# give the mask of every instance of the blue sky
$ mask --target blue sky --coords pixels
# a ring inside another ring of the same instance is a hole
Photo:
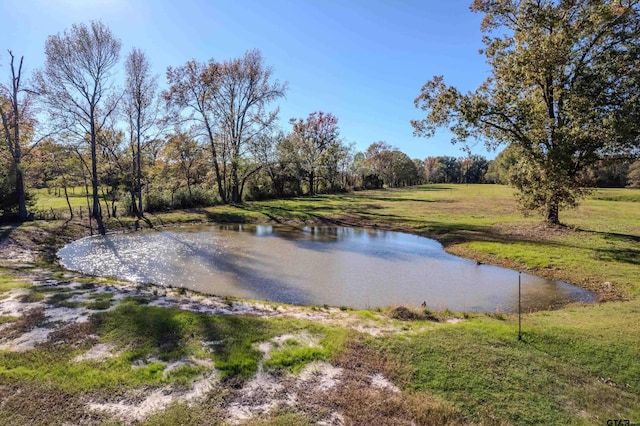
[[[338,116],[342,137],[362,150],[375,141],[384,141],[399,148],[413,158],[442,155],[463,156],[462,146],[450,144],[450,136],[444,129],[431,139],[413,137],[409,120],[422,117],[412,103],[423,84],[434,75],[444,74],[445,81],[464,91],[475,89],[488,76],[489,70],[478,50],[482,47],[479,27],[482,16],[469,11],[470,0],[208,0],[1,0],[0,5],[0,79],[7,81],[8,49],[12,49],[15,55],[24,55],[27,72],[40,67],[44,60],[44,44],[48,35],[64,31],[74,23],[101,19],[123,43],[122,58],[135,46],[146,52],[163,89],[165,85],[164,74],[167,66],[179,66],[192,59],[203,61],[213,58],[220,61],[240,56],[249,49],[259,48],[279,81],[288,81],[289,89],[286,98],[279,102],[282,127],[289,131],[288,118],[304,117],[318,109]],[[492,158],[497,154],[477,144],[471,151]]]

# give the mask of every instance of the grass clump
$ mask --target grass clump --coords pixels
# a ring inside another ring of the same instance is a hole
[[[104,310],[109,309],[112,305],[114,295],[111,293],[96,293],[90,296],[90,298],[92,301],[83,303],[83,305],[89,309],[94,310]]]
[[[391,318],[396,319],[403,321],[419,321],[417,320],[438,322],[439,318],[433,313],[427,309],[421,309],[421,310],[410,308],[403,306],[398,306],[390,310],[389,315]]]
[[[348,334],[346,330],[336,327],[314,326],[301,324],[295,324],[304,327],[290,337],[274,347],[270,352],[264,363],[265,368],[272,371],[276,370],[292,372],[296,374],[300,372],[308,363],[316,361],[329,361],[335,357],[340,351],[347,340]]]
[[[307,417],[300,413],[284,411],[285,410],[279,410],[267,416],[261,416],[261,418],[253,419],[246,423],[247,426],[310,426],[316,423],[310,421]]]
[[[44,300],[46,296],[43,294],[38,292],[30,291],[30,292],[20,297],[20,301],[23,303],[33,303],[40,302]]]
[[[73,294],[68,292],[58,292],[60,293],[55,293],[50,296],[49,297],[46,301],[47,304],[55,305],[57,306],[61,306],[65,305],[67,300],[73,297]]]
[[[210,395],[208,399],[201,403],[196,405],[182,402],[174,402],[164,409],[150,415],[143,423],[147,426],[172,426],[177,425],[188,426],[225,424],[226,413],[220,407],[223,397],[227,394],[223,389]]]
[[[327,359],[329,355],[329,351],[323,347],[304,346],[294,340],[295,343],[285,343],[281,349],[272,351],[269,357],[264,364],[265,368],[272,370],[282,370],[292,372],[297,374],[307,363]]]
[[[18,318],[18,317],[7,315],[0,315],[0,325],[3,324],[16,321]]]
[[[29,288],[33,286],[24,280],[20,279],[15,275],[8,271],[0,269],[0,293],[8,292],[13,289],[20,288]]]

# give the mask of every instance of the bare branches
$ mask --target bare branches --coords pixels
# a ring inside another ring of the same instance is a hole
[[[15,174],[15,189],[16,203],[18,207],[18,220],[23,221],[27,220],[26,198],[22,168],[23,148],[27,146],[27,141],[32,134],[35,121],[29,115],[30,96],[28,92],[21,101],[20,95],[23,91],[21,85],[23,61],[24,57],[20,58],[19,64],[16,71],[15,57],[9,49],[10,61],[10,87],[0,85],[0,115],[4,137],[7,143],[12,169]]]
[[[219,193],[224,202],[241,202],[245,179],[256,171],[252,169],[241,170],[241,163],[246,153],[250,151],[252,140],[273,126],[277,118],[277,112],[267,110],[268,104],[283,96],[286,91],[286,85],[272,80],[273,69],[265,66],[260,51],[253,50],[245,53],[243,57],[219,63],[212,59],[207,63],[188,62],[183,67],[167,69],[167,78],[171,87],[162,94],[169,106],[174,108],[174,116],[179,116],[185,109],[190,110],[188,117],[195,123],[210,145]]]
[[[45,45],[46,60],[44,68],[36,72],[35,79],[37,87],[53,121],[57,122],[60,127],[67,128],[78,136],[85,134],[89,136],[92,160],[93,216],[96,220],[100,234],[105,233],[98,195],[97,157],[96,153],[97,137],[115,110],[119,96],[113,97],[113,87],[111,81],[111,73],[118,61],[121,43],[104,24],[98,21],[92,21],[89,26],[82,24],[74,24],[70,30],[63,33],[50,36]]]

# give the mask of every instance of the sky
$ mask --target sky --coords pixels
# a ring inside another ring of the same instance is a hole
[[[470,0],[119,0],[1,0],[0,6],[0,80],[8,81],[9,49],[17,56],[25,56],[25,70],[29,73],[44,64],[44,47],[47,36],[63,32],[74,24],[100,20],[122,41],[121,65],[124,69],[124,57],[135,47],[147,53],[162,90],[166,87],[165,71],[168,66],[179,66],[190,60],[206,61],[211,58],[221,61],[242,56],[249,49],[260,48],[267,65],[273,67],[275,79],[289,84],[286,97],[273,104],[279,106],[281,126],[286,131],[290,130],[289,118],[303,118],[315,111],[330,112],[338,118],[341,136],[362,152],[373,142],[384,141],[415,158],[444,155],[464,156],[463,146],[450,144],[451,135],[444,129],[430,139],[414,137],[410,121],[425,115],[413,105],[422,85],[435,75],[443,75],[447,84],[453,85],[463,92],[475,89],[489,76],[489,67],[478,51],[482,48],[480,26],[482,16],[469,10]],[[482,144],[474,144],[470,152],[492,158],[497,152],[487,152]]]

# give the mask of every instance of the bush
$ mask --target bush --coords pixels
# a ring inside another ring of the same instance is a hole
[[[154,191],[146,196],[145,201],[145,206],[146,211],[151,212],[156,212],[170,210],[172,206],[171,207],[171,202],[170,193],[166,192]],[[128,202],[131,202],[130,198]]]
[[[187,189],[183,188],[176,192],[174,199],[174,208],[183,209],[199,207],[208,207],[216,204],[216,197],[209,191],[207,191],[199,187],[193,187],[190,195]]]
[[[186,188],[181,188],[173,194],[173,199],[170,191],[155,191],[146,197],[145,211],[152,212],[164,211],[176,209],[185,209],[201,207],[207,207],[215,205],[218,200],[216,196],[212,191],[208,191],[199,187],[193,187],[190,195]]]

